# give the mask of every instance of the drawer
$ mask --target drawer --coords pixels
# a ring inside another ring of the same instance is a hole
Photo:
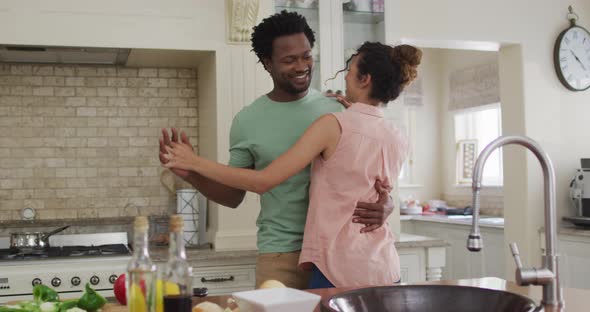
[[[233,292],[247,290],[251,290],[255,288],[255,265],[244,265],[242,266],[227,266],[205,267],[198,268],[197,270],[193,271],[193,287],[207,287],[209,290],[209,295],[215,295],[230,294]]]

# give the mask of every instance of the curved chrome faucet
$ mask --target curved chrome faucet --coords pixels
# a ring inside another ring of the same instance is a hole
[[[479,229],[479,213],[480,207],[479,196],[484,166],[487,159],[492,152],[502,146],[509,144],[517,144],[525,147],[531,151],[540,162],[543,171],[544,183],[545,232],[546,248],[542,268],[523,268],[519,255],[518,249],[515,243],[511,243],[510,247],[516,263],[516,280],[519,285],[543,285],[543,295],[541,303],[546,311],[557,311],[563,308],[564,304],[559,279],[556,248],[556,203],[555,174],[552,162],[548,156],[536,142],[528,137],[518,136],[501,136],[490,143],[480,154],[474,167],[472,188],[473,192],[473,221],[472,228],[467,241],[467,247],[471,252],[481,250],[483,246]]]

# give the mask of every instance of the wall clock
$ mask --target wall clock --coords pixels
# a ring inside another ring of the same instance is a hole
[[[568,17],[570,21],[570,27],[561,32],[555,43],[554,50],[554,64],[557,75],[562,84],[568,89],[572,91],[582,91],[590,88],[590,32],[581,26],[576,25],[577,16],[570,5]]]

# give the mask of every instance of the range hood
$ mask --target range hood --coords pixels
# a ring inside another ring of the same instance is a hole
[[[38,46],[28,46],[0,45],[0,62],[17,63],[46,63],[69,64],[90,64],[113,65],[125,65],[131,49],[113,48],[97,48],[75,47],[60,47]]]

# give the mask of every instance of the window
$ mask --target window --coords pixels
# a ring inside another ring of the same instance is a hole
[[[457,144],[457,166],[456,170],[457,178],[457,184],[471,184],[471,175],[478,155],[489,143],[501,135],[501,114],[500,103],[490,105],[482,106],[457,112],[454,117],[455,135],[455,141]],[[503,177],[502,154],[500,148],[491,154],[486,163],[483,174],[483,185],[503,186]]]

